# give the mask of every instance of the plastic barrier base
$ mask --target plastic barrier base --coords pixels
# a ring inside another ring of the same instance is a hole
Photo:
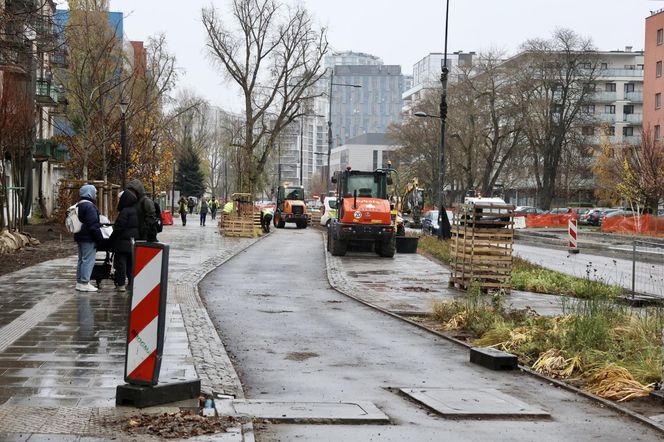
[[[154,386],[145,386],[126,384],[117,386],[116,393],[116,406],[133,406],[138,408],[142,408],[190,399],[197,399],[200,394],[200,388],[201,384],[200,379],[170,383],[166,382]]]

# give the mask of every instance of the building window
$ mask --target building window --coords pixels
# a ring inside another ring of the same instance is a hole
[[[601,67],[600,68],[601,70],[605,70],[608,69],[608,64],[606,63],[601,63]]]
[[[633,83],[626,83],[624,86],[624,90],[626,93],[630,93],[635,91],[635,84]]]
[[[614,126],[610,126],[605,129],[605,135],[610,136],[614,136],[615,134],[615,128]]]
[[[623,109],[623,113],[626,114],[633,114],[634,112],[634,105],[624,105]]]
[[[630,126],[628,127],[623,127],[623,136],[628,137],[630,137],[634,135],[634,128]]]
[[[585,92],[594,92],[596,89],[596,84],[594,83],[586,83],[583,88]]]
[[[656,66],[656,77],[661,77],[662,75],[662,61],[657,61]]]
[[[660,125],[655,125],[654,132],[654,136],[655,140],[659,140],[660,138]]]
[[[373,150],[373,170],[379,169],[378,168],[378,152],[377,150]]]
[[[657,45],[662,45],[664,42],[664,29],[658,29],[657,32]]]
[[[614,83],[606,83],[605,86],[605,91],[608,92],[616,92],[616,84]]]
[[[588,114],[594,114],[595,112],[595,105],[585,105],[583,106],[582,107],[582,112]]]
[[[655,96],[655,109],[660,109],[661,105],[661,93],[656,93]]]
[[[582,129],[582,135],[587,136],[593,136],[594,134],[594,127],[592,126],[583,126]]]
[[[616,106],[614,105],[606,105],[605,108],[605,113],[610,114],[615,114],[616,112]]]

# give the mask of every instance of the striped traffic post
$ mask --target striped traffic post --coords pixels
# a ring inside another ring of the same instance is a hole
[[[169,250],[168,246],[161,243],[147,243],[139,242],[135,244],[133,273],[134,277],[131,299],[126,351],[125,381],[132,384],[141,385],[157,385],[163,350],[167,286],[168,256]]]
[[[133,405],[140,408],[188,399],[197,398],[200,393],[200,380],[169,382],[158,384],[164,344],[166,317],[168,270],[169,246],[156,242],[136,242],[133,249],[133,272],[134,278],[131,293],[126,346],[124,380],[127,384],[118,386],[116,392],[116,405]]]
[[[568,243],[568,247],[569,253],[579,253],[577,235],[578,232],[577,227],[577,219],[569,219],[568,224],[568,236],[569,240]]]

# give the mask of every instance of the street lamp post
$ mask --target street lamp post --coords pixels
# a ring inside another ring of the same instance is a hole
[[[444,55],[443,64],[441,70],[441,80],[442,88],[441,99],[439,107],[439,115],[430,115],[424,112],[416,112],[414,115],[418,117],[426,117],[439,118],[441,123],[440,140],[439,167],[439,171],[437,181],[439,204],[438,227],[438,239],[447,239],[451,238],[451,226],[445,210],[444,201],[444,193],[443,189],[444,183],[445,151],[445,139],[447,110],[447,91],[448,75],[449,71],[447,65],[448,44],[449,0],[446,0],[445,25],[444,50]]]
[[[120,136],[122,163],[122,189],[124,190],[126,186],[127,176],[127,157],[126,134],[126,113],[128,105],[125,101],[120,103],[121,117],[121,129]]]
[[[328,96],[329,103],[328,114],[328,141],[327,164],[327,171],[326,190],[329,194],[330,180],[331,175],[330,165],[330,161],[332,146],[332,121],[331,117],[332,107],[332,86],[341,86],[357,88],[361,88],[361,85],[340,83],[334,83],[334,67],[332,67],[331,70],[330,82]]]

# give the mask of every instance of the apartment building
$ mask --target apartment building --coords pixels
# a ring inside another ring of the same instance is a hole
[[[653,11],[650,16],[646,18],[645,25],[645,50],[644,73],[643,88],[644,92],[643,97],[643,126],[645,130],[649,130],[655,140],[661,141],[664,134],[662,131],[664,126],[664,109],[662,106],[662,96],[664,93],[664,78],[662,75],[662,64],[664,61],[664,9]]]
[[[403,111],[408,112],[418,100],[422,98],[425,91],[432,89],[437,89],[441,87],[440,77],[443,64],[444,54],[440,53],[430,53],[417,62],[413,66],[412,83],[406,88],[402,95],[404,104]],[[476,52],[467,52],[459,51],[448,55],[447,60],[447,65],[450,73],[447,80],[451,83],[457,80],[458,67],[471,65]]]

